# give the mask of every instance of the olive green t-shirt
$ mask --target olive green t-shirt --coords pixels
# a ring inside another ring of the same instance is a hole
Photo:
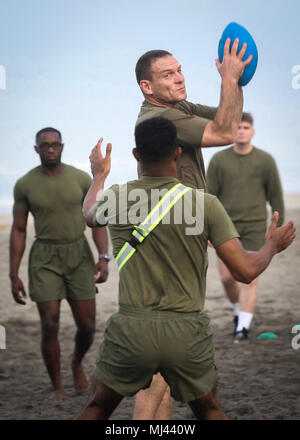
[[[59,241],[72,241],[81,237],[85,228],[85,223],[82,212],[82,204],[85,196],[91,184],[91,177],[86,173],[69,165],[64,164],[63,170],[61,174],[54,176],[49,176],[43,173],[40,166],[34,168],[16,182],[14,190],[14,211],[22,211],[31,212],[34,218],[36,238]]]
[[[267,217],[266,202],[270,203],[273,212],[278,211],[280,215],[279,225],[283,224],[284,214],[284,205],[282,188],[278,171],[274,160],[272,156],[266,152],[255,147],[247,154],[243,155],[235,152],[233,146],[215,154],[211,160],[207,172],[207,184],[208,192],[217,196],[234,222],[266,222]]]
[[[181,216],[182,221],[175,224],[174,217],[176,203],[170,212],[170,224],[161,222],[142,243],[137,246],[137,251],[126,263],[120,271],[119,292],[119,304],[149,310],[164,310],[186,312],[203,310],[205,297],[207,263],[207,242],[208,238],[216,248],[226,241],[239,236],[226,212],[216,197],[207,194],[200,190],[194,189],[188,192],[190,199],[186,197],[181,205],[196,216],[202,226],[196,234],[186,235],[191,223],[188,216]],[[108,224],[115,258],[126,241],[130,241],[133,224],[140,224],[157,203],[151,203],[151,199],[157,190],[168,190],[179,181],[172,177],[161,178],[142,176],[140,180],[131,181],[124,185],[114,185],[103,193],[101,200],[98,204],[94,216],[95,227]],[[142,212],[140,221],[132,224],[129,214],[134,212],[135,206],[138,214]],[[140,202],[140,195],[146,193],[147,197],[144,202]],[[115,196],[116,200],[108,204],[108,198]],[[124,218],[124,210],[129,215]]]
[[[177,175],[179,180],[185,185],[196,188],[205,189],[205,170],[201,147],[202,138],[207,123],[215,117],[217,108],[195,104],[185,101],[181,101],[176,108],[166,108],[157,106],[144,101],[141,108],[136,124],[137,125],[147,119],[155,117],[163,117],[172,121],[176,127],[177,131],[178,146],[182,147],[182,153],[180,158],[177,162]],[[140,172],[138,168],[139,177]]]

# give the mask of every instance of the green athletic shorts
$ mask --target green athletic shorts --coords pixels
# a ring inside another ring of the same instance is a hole
[[[75,300],[91,299],[95,297],[96,289],[93,278],[95,265],[93,256],[85,236],[75,241],[67,243],[56,242],[48,240],[37,239],[32,246],[30,253],[28,270],[29,272],[29,288],[30,298],[34,301],[38,302],[56,300],[60,300],[64,298],[69,298]]]
[[[249,251],[257,251],[263,246],[265,242],[266,226],[266,222],[235,222],[234,224],[240,236],[240,240],[244,248]]]
[[[109,319],[100,348],[96,364],[96,377],[107,386],[123,396],[132,396],[142,389],[149,387],[153,374],[160,372],[170,387],[172,396],[179,401],[188,402],[204,396],[210,392],[214,384],[215,378],[215,371],[214,350],[212,340],[212,331],[209,325],[209,317],[204,313],[196,312],[186,313],[163,311],[143,311],[121,306],[119,312],[115,314]]]

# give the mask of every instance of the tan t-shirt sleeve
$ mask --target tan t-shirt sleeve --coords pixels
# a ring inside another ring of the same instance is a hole
[[[211,242],[215,248],[227,241],[235,238],[239,238],[239,235],[233,223],[227,213],[225,209],[217,198],[217,197],[210,195],[206,195],[205,205],[205,209],[207,213],[206,219],[207,223],[208,233],[208,238]]]
[[[178,145],[183,147],[190,148],[200,148],[204,131],[209,119],[204,118],[196,115],[191,114],[187,114],[183,112],[178,109],[167,109],[162,116],[172,121],[176,127],[177,131]]]
[[[29,203],[27,198],[23,191],[21,182],[20,180],[16,182],[14,189],[14,200],[13,211],[24,211],[28,212],[29,210]]]
[[[208,120],[213,120],[215,117],[216,113],[218,109],[217,107],[213,107],[200,104],[196,104],[186,101],[186,103],[194,114],[203,118],[210,119]]]

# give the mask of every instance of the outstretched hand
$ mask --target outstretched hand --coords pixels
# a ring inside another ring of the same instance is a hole
[[[112,144],[108,143],[106,147],[106,154],[104,158],[101,151],[102,141],[103,143],[103,138],[100,138],[100,139],[97,144],[93,149],[90,156],[89,157],[91,165],[91,171],[94,177],[98,175],[102,175],[105,179],[106,178],[110,171],[111,165],[111,158]]]
[[[266,233],[266,240],[273,240],[276,249],[276,253],[280,252],[287,248],[293,241],[296,235],[296,229],[292,220],[280,227],[277,227],[278,222],[279,218],[279,213],[275,210],[273,217],[272,222],[268,229]]]
[[[239,39],[235,39],[230,52],[230,45],[231,41],[230,38],[227,38],[224,47],[224,52],[222,64],[218,58],[216,61],[216,65],[222,79],[229,78],[233,79],[237,81],[239,80],[243,73],[245,68],[252,62],[253,56],[251,55],[243,62],[243,58],[246,52],[247,46],[246,42],[243,44],[241,49],[238,54],[237,52],[239,44]]]

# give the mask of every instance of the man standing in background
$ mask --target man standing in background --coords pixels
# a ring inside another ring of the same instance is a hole
[[[13,223],[10,238],[10,277],[13,297],[18,304],[26,305],[26,294],[23,283],[18,274],[21,261],[25,248],[28,213],[31,212],[34,218],[36,239],[31,249],[29,261],[29,291],[31,299],[36,302],[40,316],[42,333],[41,347],[43,356],[54,390],[49,400],[62,401],[65,397],[60,368],[60,348],[58,338],[60,306],[62,299],[66,298],[70,305],[77,328],[74,351],[70,358],[75,388],[82,390],[88,387],[88,379],[82,365],[82,360],[93,341],[95,326],[95,282],[103,282],[107,280],[109,255],[107,253],[108,241],[106,228],[94,228],[92,232],[94,242],[99,253],[99,260],[95,267],[93,256],[84,234],[85,224],[82,213],[82,203],[91,183],[91,178],[84,172],[61,162],[63,147],[61,132],[48,126],[37,133],[35,150],[40,156],[41,165],[33,169],[17,181],[14,191]]]
[[[239,126],[235,144],[231,147],[215,154],[210,162],[207,173],[207,188],[210,193],[217,196],[227,211],[240,235],[240,239],[245,249],[249,251],[256,251],[261,247],[265,240],[267,216],[266,203],[270,204],[273,212],[278,211],[280,215],[278,226],[282,225],[284,218],[284,206],[282,188],[278,171],[274,160],[271,155],[253,146],[251,142],[255,132],[253,126],[254,121],[252,115],[248,113],[243,113],[241,122]],[[234,308],[234,340],[238,342],[249,338],[249,330],[257,301],[257,292],[258,278],[247,284],[240,283],[235,280],[224,263],[219,260],[219,270],[225,291]]]

